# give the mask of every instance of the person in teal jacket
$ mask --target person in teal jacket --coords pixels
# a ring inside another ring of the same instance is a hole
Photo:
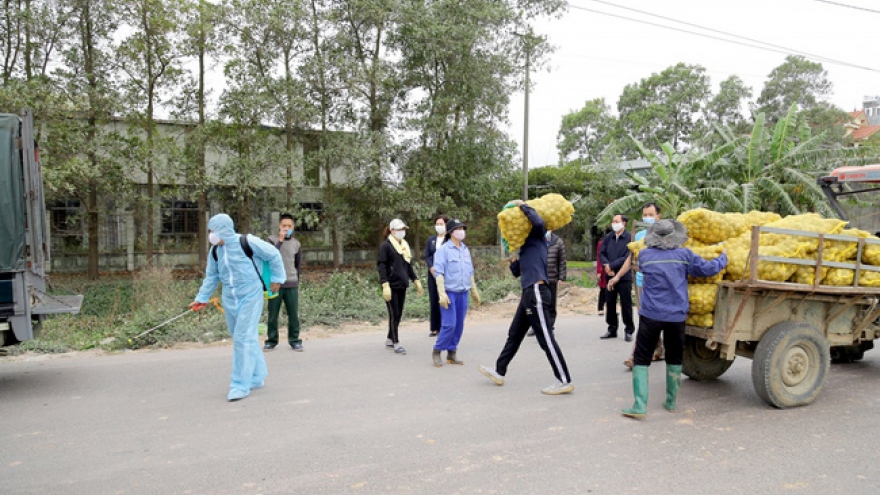
[[[241,245],[240,234],[235,233],[232,219],[227,214],[217,214],[208,221],[209,240],[216,250],[216,259],[209,255],[206,270],[206,276],[194,301],[190,306],[193,310],[199,310],[208,303],[219,283],[223,285],[222,300],[228,327],[233,340],[233,366],[228,401],[235,401],[247,397],[252,389],[261,388],[268,373],[264,357],[259,345],[257,326],[264,306],[263,261],[267,262],[271,274],[270,283],[272,292],[276,292],[287,278],[280,252],[272,245],[254,236],[247,235],[248,244],[253,252],[253,260],[246,255]]]

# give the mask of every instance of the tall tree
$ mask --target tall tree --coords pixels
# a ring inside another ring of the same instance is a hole
[[[599,163],[608,155],[613,143],[613,135],[616,125],[616,118],[610,113],[610,108],[605,102],[604,98],[598,98],[586,102],[583,108],[577,111],[573,111],[563,116],[557,139],[557,146],[560,156],[560,163],[565,163],[571,160],[576,159],[586,163]]]
[[[182,94],[182,98],[178,99],[178,110],[172,114],[186,120],[194,120],[196,125],[188,134],[186,160],[187,167],[186,174],[188,183],[193,185],[198,198],[198,223],[197,246],[207,246],[208,191],[211,185],[211,176],[206,159],[206,151],[211,129],[206,127],[208,116],[208,91],[206,85],[209,75],[208,71],[219,56],[223,44],[226,40],[223,27],[223,8],[206,0],[191,0],[184,4],[183,16],[184,30],[184,39],[182,45],[182,56],[195,59],[197,63],[196,73],[187,75]],[[204,267],[207,262],[208,250],[198,248],[200,265]]]
[[[235,80],[248,80],[250,91],[261,95],[264,115],[267,123],[277,124],[284,129],[287,168],[286,172],[286,207],[292,207],[297,147],[296,131],[314,122],[313,106],[306,100],[305,86],[297,71],[308,51],[306,4],[304,0],[231,0],[228,25],[235,40],[230,52],[231,58],[226,67],[227,76]]]
[[[680,63],[625,87],[618,102],[619,122],[627,157],[637,157],[637,149],[624,139],[627,134],[634,136],[637,140],[649,146],[657,146],[667,141],[677,150],[683,149],[688,143],[693,129],[701,115],[711,92],[709,79],[703,66]]]
[[[801,56],[791,55],[785,58],[785,62],[771,71],[757,101],[757,113],[764,113],[768,122],[774,123],[786,116],[790,107],[795,104],[798,110],[806,110],[815,106],[832,92],[832,84],[828,79],[828,74],[820,62],[813,62]]]
[[[154,242],[157,166],[161,155],[160,150],[169,144],[157,134],[156,121],[156,108],[176,85],[181,71],[178,65],[180,61],[179,40],[181,5],[180,0],[123,0],[116,4],[128,35],[116,50],[120,67],[127,77],[123,84],[128,98],[132,127],[143,133],[143,144],[139,153],[142,168],[147,180],[146,197],[142,201],[146,206],[146,245],[148,266],[152,265],[155,251]]]
[[[118,144],[114,134],[109,131],[110,120],[116,109],[117,95],[114,81],[111,39],[116,27],[116,17],[112,3],[106,0],[77,0],[70,3],[64,22],[69,24],[72,29],[69,36],[61,37],[50,43],[58,43],[65,63],[54,74],[57,85],[64,92],[59,97],[51,99],[41,116],[51,138],[45,141],[44,152],[46,186],[49,191],[67,197],[77,197],[84,208],[88,245],[88,277],[94,280],[99,274],[99,240],[100,228],[109,197],[120,198],[124,191],[121,168],[115,152]],[[42,49],[37,51],[47,57],[50,49]]]

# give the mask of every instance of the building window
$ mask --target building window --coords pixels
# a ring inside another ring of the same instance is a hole
[[[188,236],[198,234],[198,216],[199,212],[197,203],[177,200],[171,201],[165,201],[161,210],[162,220],[162,235],[171,236]]]
[[[296,227],[298,231],[307,232],[315,232],[320,230],[320,218],[323,212],[323,203],[300,203],[299,205],[301,210],[306,214],[313,213],[313,215],[307,215],[318,219],[318,221],[308,223],[297,219]]]
[[[50,202],[49,205],[52,251],[62,253],[80,250],[84,248],[83,210],[79,199],[67,199]]]

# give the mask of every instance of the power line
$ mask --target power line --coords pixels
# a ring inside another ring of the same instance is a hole
[[[631,10],[644,14],[680,23],[732,37],[749,41],[747,42],[701,33],[643,20],[574,5],[567,3],[570,8],[630,21],[701,37],[766,51],[788,55],[799,54],[807,58],[825,62],[873,72],[880,72],[880,69],[868,67],[796,50],[716,30],[666,17],[597,0],[589,0],[611,5],[615,7]]]
[[[723,31],[665,16],[617,4],[609,1],[599,0],[587,0],[597,3],[620,9],[626,10],[680,24],[738,39],[744,40],[750,42],[768,46],[814,59],[821,59],[833,63],[840,62],[846,64],[848,62],[843,62],[833,59],[790,48],[735,34]],[[858,68],[871,69],[859,66],[852,65]]]
[[[863,7],[842,3],[832,1],[828,0],[813,0],[819,2],[847,8],[869,12],[880,14],[880,11]]]

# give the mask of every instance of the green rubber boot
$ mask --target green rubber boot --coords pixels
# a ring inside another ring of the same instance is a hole
[[[676,399],[680,387],[681,381],[682,365],[666,365],[666,376],[667,398],[663,405],[668,411],[673,412],[676,408]]]
[[[633,406],[629,409],[622,410],[622,415],[634,418],[644,418],[647,414],[648,386],[648,366],[637,365],[632,368],[633,387],[633,391],[635,399]]]

